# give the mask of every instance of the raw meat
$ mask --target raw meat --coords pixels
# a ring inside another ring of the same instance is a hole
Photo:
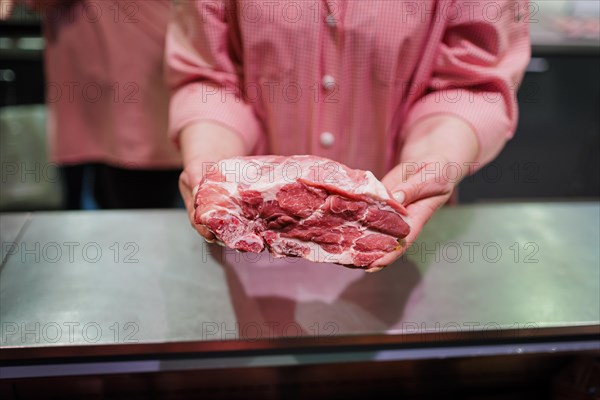
[[[318,262],[329,262],[375,270],[384,266],[377,263],[382,257],[400,248],[410,229],[402,217],[406,212],[402,205],[391,197],[390,193],[371,172],[351,169],[346,166],[328,159],[314,156],[262,156],[230,158],[206,167],[195,197],[195,223],[204,225],[212,232],[220,243],[237,250],[259,253],[266,248],[276,257],[299,256]]]

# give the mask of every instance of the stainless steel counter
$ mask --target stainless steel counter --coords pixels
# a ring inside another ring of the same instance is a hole
[[[524,203],[449,207],[437,213],[404,258],[378,273],[370,274],[330,264],[315,264],[298,259],[276,260],[266,255],[242,254],[207,244],[191,229],[183,211],[123,211],[2,214],[2,268],[0,274],[0,310],[3,377],[69,374],[64,362],[75,363],[72,373],[80,373],[101,361],[112,371],[116,360],[126,360],[125,371],[154,369],[325,362],[329,360],[368,360],[532,352],[588,351],[600,348],[600,212],[599,203]],[[41,372],[31,365],[48,362]],[[58,359],[59,371],[51,369]]]

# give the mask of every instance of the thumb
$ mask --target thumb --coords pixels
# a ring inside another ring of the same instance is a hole
[[[421,165],[416,162],[404,162],[397,165],[390,171],[386,175],[381,181],[388,189],[389,187],[391,195],[399,202],[404,204],[406,196],[403,189],[406,188],[410,178],[414,176],[420,169]]]
[[[419,200],[431,197],[448,194],[452,189],[447,181],[439,175],[416,173],[409,176],[406,180],[399,183],[393,188],[391,192],[395,199],[405,205],[408,205]]]
[[[427,180],[422,180],[414,177],[409,179],[409,181],[394,189],[392,193],[395,199],[404,205],[408,205],[423,199],[438,196],[445,195],[452,190],[447,187],[448,185],[440,180],[433,179]]]

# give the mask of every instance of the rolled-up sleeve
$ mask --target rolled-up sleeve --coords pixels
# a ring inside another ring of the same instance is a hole
[[[239,70],[241,56],[237,54],[229,19],[233,18],[234,14],[224,1],[198,1],[185,0],[173,2],[173,16],[167,32],[165,56],[166,60],[166,79],[171,91],[171,97],[169,119],[169,134],[176,143],[178,135],[182,129],[191,124],[203,121],[209,121],[223,125],[240,135],[244,142],[247,152],[251,152],[260,138],[262,130],[251,105],[244,101],[241,89]]]
[[[450,114],[461,118],[469,124],[477,135],[479,146],[478,162],[484,164],[492,160],[514,133],[518,117],[516,93],[530,58],[530,45],[527,15],[529,9],[526,1],[515,1],[475,2],[468,0],[455,2],[453,8],[447,11],[447,26],[434,59],[430,80],[424,85],[428,88],[423,97],[416,100],[408,112],[403,125],[408,129],[420,119],[436,114]]]

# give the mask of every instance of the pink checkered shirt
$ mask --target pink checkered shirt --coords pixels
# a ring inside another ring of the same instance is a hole
[[[181,155],[167,136],[169,94],[165,84],[163,67],[165,38],[170,9],[169,0],[100,0],[20,0],[41,14],[44,20],[46,92],[46,101],[49,112],[49,138],[52,161],[62,164],[100,162],[131,169],[176,168],[181,166]]]
[[[242,137],[248,153],[311,154],[327,157],[357,168],[372,170],[380,179],[396,162],[404,133],[419,119],[436,114],[451,114],[464,119],[475,131],[480,143],[479,162],[483,164],[493,159],[514,132],[517,119],[516,91],[530,56],[529,25],[530,9],[526,1],[396,1],[392,0],[306,1],[269,0],[265,1],[182,1],[175,2],[175,17],[168,30],[166,54],[168,82],[172,90],[170,113],[170,131],[174,139],[187,124],[208,120],[227,126]]]

